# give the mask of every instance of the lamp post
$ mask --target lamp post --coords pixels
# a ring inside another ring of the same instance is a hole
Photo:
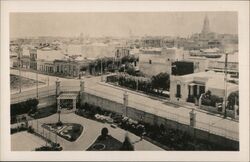
[[[225,58],[225,63],[224,74],[225,72],[224,79],[224,87],[225,91],[224,95],[225,93],[224,98],[224,103],[223,107],[224,113],[224,117],[225,119],[227,115],[226,112],[227,97],[227,64],[228,54],[226,51]]]
[[[102,58],[101,59],[101,81],[103,81],[103,71]]]
[[[19,76],[20,80],[19,85],[19,93],[21,93],[22,77],[21,76],[21,45],[19,45],[18,48],[18,64]]]

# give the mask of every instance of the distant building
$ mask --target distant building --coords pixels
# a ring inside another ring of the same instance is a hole
[[[143,72],[145,74],[149,76],[152,76],[157,74],[161,72],[167,72],[165,73],[171,74],[172,62],[183,60],[183,57],[184,53],[182,49],[172,48],[147,48],[145,49],[141,49],[139,56],[139,70]]]
[[[197,72],[199,72],[199,62],[189,61],[175,61],[177,62],[172,62],[172,70],[171,74],[174,75],[184,75],[191,74]]]
[[[162,38],[154,37],[146,37],[142,39],[142,47],[145,48],[159,48],[163,47],[163,42]]]
[[[66,59],[65,55],[60,51],[56,50],[52,50],[49,48],[44,48],[41,50],[37,50],[37,70],[42,71],[40,72],[50,73],[54,73],[54,62],[56,59],[60,59],[61,60]]]
[[[230,74],[235,75],[233,76],[237,77],[239,76],[239,72],[238,57],[238,53],[233,53],[235,54],[230,54],[228,55],[227,64],[227,73]],[[217,59],[210,59],[208,60],[208,64],[206,68],[207,72],[208,71],[223,72],[224,74],[225,68],[225,56],[224,54],[221,58]]]
[[[129,56],[130,54],[130,49],[127,47],[116,47],[115,50],[115,59],[120,59],[124,57],[125,56]]]
[[[79,58],[74,59],[68,58],[70,59],[61,59],[63,60],[56,59],[54,62],[54,73],[58,75],[69,76],[76,77],[80,75],[78,74],[81,74],[87,70],[88,70],[89,63],[90,61],[79,57]]]

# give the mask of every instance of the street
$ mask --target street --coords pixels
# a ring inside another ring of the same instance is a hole
[[[158,100],[150,98],[144,95],[140,95],[139,93],[132,93],[128,91],[128,105],[137,109],[140,110],[170,119],[181,123],[188,124],[190,119],[189,116],[190,109],[186,107],[182,106],[175,107],[170,104],[166,104],[167,101]],[[236,140],[239,140],[239,122],[235,121],[225,118],[204,112],[205,111],[196,111],[196,127],[228,138]],[[105,98],[119,103],[123,103],[123,94],[126,89],[117,88],[110,86],[105,85],[106,83],[100,84],[101,78],[100,76],[98,77],[84,78],[85,84],[85,91],[88,93],[97,95],[97,96]],[[61,84],[62,87],[70,89],[74,88],[80,90],[80,79],[72,79],[60,78]],[[57,77],[53,76],[49,76],[50,80],[50,85],[55,86],[55,82]],[[23,73],[28,77],[34,77],[35,73],[28,72]],[[40,79],[48,77],[47,75],[39,74]],[[26,92],[32,94],[36,91],[34,86],[34,90]],[[11,70],[11,74],[16,73],[16,70]],[[23,96],[28,96],[26,95],[20,94]]]

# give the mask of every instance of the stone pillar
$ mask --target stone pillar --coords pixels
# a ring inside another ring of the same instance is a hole
[[[61,92],[60,87],[60,81],[57,77],[56,82],[56,97],[58,97],[59,96]]]
[[[201,107],[202,102],[202,98],[204,94],[205,93],[201,94],[201,96],[200,96],[198,104],[199,108]]]
[[[76,99],[73,99],[73,111],[77,110],[76,109]]]
[[[80,92],[84,92],[85,83],[83,79],[81,80],[80,81]]]
[[[125,91],[123,95],[123,103],[125,111],[125,115],[127,116],[127,112],[128,100],[128,95],[126,91]]]
[[[194,86],[190,85],[190,94],[192,97],[193,93],[193,87]]]
[[[195,114],[194,109],[191,109],[193,110],[189,113],[190,115],[190,125],[191,127],[195,127],[196,125],[196,112]]]
[[[197,85],[197,94],[198,96],[200,92],[199,91],[200,87],[201,86]]]

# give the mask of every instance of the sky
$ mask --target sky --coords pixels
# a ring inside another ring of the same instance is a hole
[[[205,15],[207,15],[210,23],[210,30],[217,33],[238,34],[238,25],[237,12],[139,12],[121,13],[117,12],[113,13],[100,13],[94,12],[92,13],[10,13],[10,38],[36,36],[60,36],[73,37],[78,36],[82,33],[91,37],[114,36],[122,37],[135,36],[175,36],[186,37],[192,34],[201,32]]]

